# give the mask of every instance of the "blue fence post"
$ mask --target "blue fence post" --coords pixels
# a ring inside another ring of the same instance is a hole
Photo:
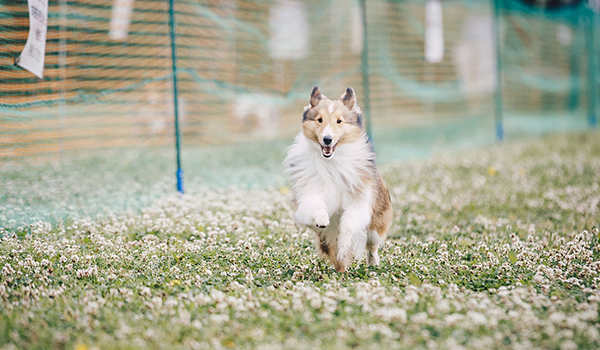
[[[587,56],[587,71],[588,91],[587,98],[588,120],[588,124],[591,128],[595,128],[598,123],[596,115],[597,111],[597,106],[596,102],[597,98],[596,93],[596,78],[595,45],[595,17],[596,13],[594,11],[590,10],[586,23],[589,27],[587,31],[588,35],[586,36]]]
[[[359,0],[359,3],[361,11],[361,17],[363,28],[363,49],[361,55],[361,66],[362,80],[364,100],[362,104],[364,108],[362,109],[366,132],[369,140],[373,141],[372,136],[371,109],[370,111],[370,93],[368,65],[368,48],[367,25],[366,0]]]
[[[497,73],[495,92],[495,117],[496,137],[497,141],[504,141],[503,109],[502,100],[502,73],[501,50],[500,25],[500,9],[501,11],[500,2],[503,0],[491,0],[493,5],[494,16],[492,21],[493,25],[492,31],[495,40],[496,54],[496,75]]]
[[[176,174],[177,186],[177,190],[180,194],[184,194],[183,179],[183,170],[181,166],[181,149],[180,151],[181,141],[179,122],[178,95],[177,84],[177,68],[176,45],[175,39],[174,0],[169,0],[169,23],[171,47],[172,59],[173,88],[174,120],[174,124],[176,144],[176,161],[177,169]]]

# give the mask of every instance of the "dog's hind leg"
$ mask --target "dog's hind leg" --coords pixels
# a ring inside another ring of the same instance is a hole
[[[337,244],[337,249],[336,258],[340,265],[340,270],[344,270],[351,262],[354,249],[354,245],[357,240],[357,237],[364,235],[365,229],[369,224],[371,217],[369,203],[368,201],[363,201],[359,204],[346,209],[343,214],[340,220],[340,226]]]
[[[330,246],[325,237],[321,233],[317,233],[316,235],[315,244],[316,250],[322,258],[323,257],[329,257],[330,253]]]
[[[332,265],[333,264],[337,271],[340,271],[341,266],[337,259],[337,251],[340,217],[341,216],[337,213],[331,217],[331,222],[329,226],[323,229],[316,228],[313,230],[317,233],[315,243],[317,252],[323,257],[327,257]]]
[[[337,241],[335,240],[332,242],[327,241],[325,237],[318,237],[316,242],[317,250],[320,256],[328,258],[331,264],[333,264],[337,272],[343,272],[346,267],[341,265],[336,256],[336,249]]]
[[[329,248],[329,258],[330,262],[334,265],[335,270],[338,272],[345,272],[346,268],[348,265],[338,260],[337,247],[337,241],[335,241]]]
[[[369,266],[379,265],[380,260],[378,253],[378,248],[381,243],[383,239],[376,230],[369,230],[367,236],[367,244],[366,248],[367,250],[367,262]]]
[[[367,240],[367,261],[368,265],[378,265],[379,263],[378,247],[386,237],[392,221],[393,219],[393,213],[391,199],[388,190],[380,176],[377,174],[377,196],[373,206],[373,214],[371,222],[368,229]]]

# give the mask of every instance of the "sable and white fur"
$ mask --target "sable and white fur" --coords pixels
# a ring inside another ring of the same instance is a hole
[[[392,206],[387,188],[376,168],[374,151],[364,132],[361,111],[356,102],[356,95],[351,87],[339,99],[330,100],[320,93],[319,87],[315,87],[312,92],[309,105],[305,107],[302,124],[302,130],[296,137],[294,144],[289,147],[285,163],[287,167],[286,172],[290,179],[295,207],[295,221],[311,228],[316,232],[316,249],[323,257],[328,257],[337,271],[344,272],[351,262],[353,256],[361,258],[366,248],[368,265],[375,265],[379,264],[378,247],[385,238],[392,220]]]

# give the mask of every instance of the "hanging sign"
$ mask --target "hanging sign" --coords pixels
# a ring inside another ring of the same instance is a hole
[[[115,40],[123,40],[127,38],[129,32],[129,28],[133,11],[134,0],[115,0],[113,4],[110,26],[109,35],[110,39]]]
[[[269,14],[269,27],[270,31],[269,46],[269,52],[271,57],[275,59],[286,60],[297,60],[305,58],[309,53],[309,30],[310,30],[306,8],[303,2],[295,0],[281,0],[271,7]]]
[[[41,79],[43,78],[46,42],[48,10],[48,0],[28,0],[30,26],[28,38],[25,46],[21,54],[17,59],[15,63],[21,67],[29,71]]]
[[[426,24],[425,33],[425,59],[430,63],[438,63],[443,60],[444,52],[443,24],[442,15],[442,6],[439,0],[428,0],[426,4],[425,13],[425,20]]]

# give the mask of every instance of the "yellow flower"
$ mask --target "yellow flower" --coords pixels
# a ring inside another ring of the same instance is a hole
[[[75,346],[75,350],[88,350],[88,346],[85,344],[79,343]]]
[[[280,193],[285,195],[286,194],[290,192],[290,188],[286,186],[284,186],[279,188]]]
[[[497,171],[495,167],[493,166],[489,166],[487,170],[489,175],[493,176],[497,174]]]
[[[174,280],[172,281],[171,282],[171,286],[178,285],[180,285],[181,284],[179,280]]]

